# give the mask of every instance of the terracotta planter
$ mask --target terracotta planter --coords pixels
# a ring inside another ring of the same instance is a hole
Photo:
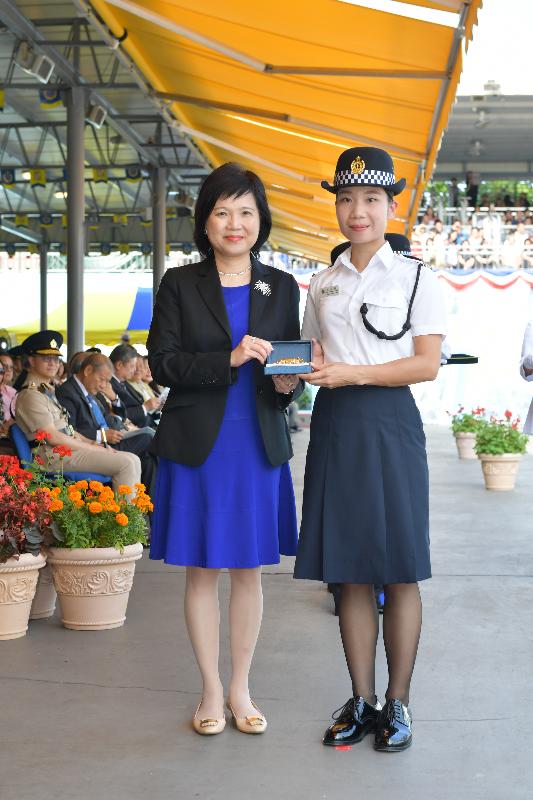
[[[22,554],[17,561],[11,557],[4,564],[0,564],[0,640],[20,638],[26,634],[31,606],[38,580],[39,570],[45,566],[46,560],[43,555]]]
[[[31,606],[30,619],[32,620],[48,618],[54,614],[57,596],[53,583],[50,565],[47,565],[40,571],[35,595]]]
[[[478,457],[481,461],[482,468],[485,481],[486,489],[497,491],[508,491],[514,489],[519,465],[521,458],[521,454],[504,454],[495,456],[486,454],[482,454]]]
[[[456,442],[459,458],[464,459],[477,459],[477,456],[475,452],[475,447],[476,437],[475,433],[459,432],[454,434]]]
[[[77,630],[104,630],[122,626],[126,617],[126,610],[135,569],[135,561],[141,558],[143,550],[142,543],[126,546],[123,553],[114,548],[92,548],[84,549],[50,548],[48,559],[52,569],[54,583],[59,599],[63,625],[67,628]]]

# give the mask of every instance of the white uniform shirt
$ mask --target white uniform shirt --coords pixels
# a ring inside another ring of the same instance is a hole
[[[317,338],[323,346],[326,363],[342,362],[359,365],[375,365],[414,355],[413,336],[440,334],[443,338],[446,333],[446,313],[436,275],[428,268],[422,268],[411,315],[411,329],[396,341],[382,340],[365,329],[360,311],[363,302],[368,306],[367,320],[378,330],[390,334],[398,333],[405,322],[417,272],[417,261],[394,253],[387,241],[377,252],[360,274],[351,263],[351,247],[341,253],[332,267],[315,275],[310,283],[302,329],[302,339]]]
[[[530,321],[526,328],[524,336],[520,366],[520,373],[525,380],[529,382],[533,382],[533,374],[526,376],[524,368],[524,359],[528,356],[533,356],[533,321]],[[524,433],[533,434],[533,400],[530,406],[524,426]]]

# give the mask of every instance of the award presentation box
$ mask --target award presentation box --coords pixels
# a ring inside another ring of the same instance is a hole
[[[264,367],[264,371],[266,375],[285,374],[299,374],[310,373],[312,370],[311,364],[312,356],[312,344],[310,340],[296,340],[292,341],[271,341],[273,349],[271,353],[268,357]]]

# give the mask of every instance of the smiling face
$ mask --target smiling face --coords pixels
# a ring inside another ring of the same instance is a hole
[[[206,225],[207,236],[215,253],[225,257],[238,257],[248,254],[258,239],[260,224],[260,218],[254,196],[250,193],[246,193],[239,197],[219,198],[207,220]]]
[[[352,186],[339,189],[336,199],[336,212],[340,229],[344,236],[355,246],[375,244],[380,247],[384,241],[384,235],[388,220],[394,218],[397,205],[396,201],[390,201],[386,192],[382,187],[360,186]]]

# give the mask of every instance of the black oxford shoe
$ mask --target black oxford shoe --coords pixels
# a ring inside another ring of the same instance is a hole
[[[335,721],[326,731],[323,738],[323,743],[330,746],[345,745],[350,745],[360,742],[367,734],[375,731],[382,706],[377,701],[375,706],[369,704],[361,697],[351,697],[343,707],[334,712],[333,717]]]
[[[374,749],[383,752],[393,752],[405,750],[412,744],[412,734],[411,727],[412,719],[410,711],[399,699],[392,699],[387,701],[380,714],[376,727]]]

